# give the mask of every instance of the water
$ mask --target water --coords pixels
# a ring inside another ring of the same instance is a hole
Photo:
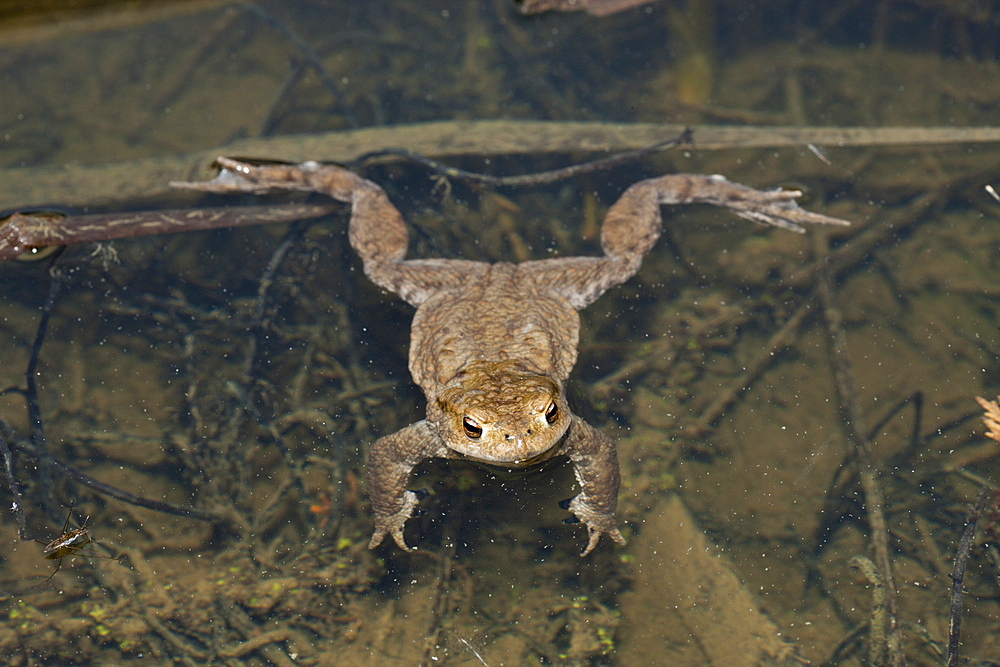
[[[869,647],[844,639],[870,616],[872,586],[847,561],[874,552],[837,383],[813,262],[832,267],[832,305],[841,313],[857,406],[879,471],[905,652],[910,664],[941,663],[934,649],[947,645],[951,562],[979,479],[996,487],[998,447],[982,437],[975,397],[998,394],[997,204],[983,188],[1000,182],[994,144],[921,145],[919,127],[988,126],[997,115],[996,18],[929,5],[917,11],[782,2],[767,8],[724,2],[674,9],[662,1],[601,20],[579,13],[521,18],[507,2],[284,2],[245,6],[192,0],[129,11],[110,7],[0,24],[0,210],[53,206],[74,213],[217,205],[233,201],[171,193],[166,181],[205,177],[206,156],[251,148],[253,157],[349,160],[363,152],[412,144],[453,166],[494,175],[533,173],[604,155],[558,149],[539,131],[505,135],[481,126],[447,125],[448,141],[419,145],[424,121],[555,120],[553,135],[576,140],[568,121],[603,122],[586,139],[608,140],[622,124],[914,127],[906,146],[699,148],[699,142],[630,164],[539,187],[490,189],[438,178],[410,162],[368,165],[363,173],[384,186],[413,229],[412,256],[503,260],[597,253],[596,231],[604,209],[635,180],[672,171],[719,173],[747,184],[804,186],[807,207],[855,223],[829,235],[763,231],[716,210],[667,210],[668,231],[635,278],[586,309],[572,395],[574,410],[618,441],[623,480],[619,512],[629,546],[606,544],[582,560],[583,529],[564,525],[557,502],[576,493],[566,465],[518,480],[438,461],[424,464],[414,485],[433,491],[407,532],[418,553],[365,549],[372,522],[362,482],[365,452],[373,440],[423,417],[424,402],[406,370],[408,307],[368,283],[346,243],[344,212],[298,228],[279,225],[118,241],[109,250],[75,246],[56,260],[61,282],[38,359],[38,403],[50,456],[102,482],[150,500],[214,513],[216,524],[140,508],[54,475],[47,484],[32,454],[30,421],[21,392],[0,395],[0,417],[10,428],[31,536],[47,542],[86,518],[97,558],[67,558],[56,575],[36,542],[19,542],[13,513],[4,513],[0,645],[14,664],[161,664],[174,661],[267,664],[736,664],[754,654],[766,663],[830,660],[859,664]],[[25,370],[52,279],[48,262],[0,264],[0,387],[26,388]],[[996,659],[996,516],[986,512],[974,541],[966,581],[963,657]],[[357,128],[381,128],[378,138],[344,148],[329,137]],[[283,238],[293,242],[259,303],[262,276]]]

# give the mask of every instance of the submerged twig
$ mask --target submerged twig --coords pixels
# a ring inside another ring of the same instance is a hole
[[[198,80],[193,75],[198,67],[202,65],[209,53],[220,48],[220,36],[232,32],[235,19],[239,16],[238,12],[227,8],[212,25],[205,30],[196,43],[183,49],[178,54],[179,58],[172,62],[162,79],[158,80],[153,92],[155,96],[145,104],[146,114],[128,133],[131,139],[138,142],[148,134],[150,127],[162,121],[162,110],[170,108],[184,89]]]
[[[222,521],[223,517],[215,513],[198,508],[175,505],[142,497],[123,490],[96,479],[57,459],[46,454],[48,464],[52,470],[75,482],[88,487],[96,491],[127,503],[167,514],[206,521]],[[30,452],[36,460],[40,461],[41,455],[37,452]]]
[[[206,651],[197,646],[180,634],[174,631],[154,613],[152,609],[142,608],[143,619],[152,631],[180,653],[180,658],[192,664],[206,664],[210,656]]]
[[[529,15],[550,11],[584,11],[595,16],[602,17],[612,15],[639,6],[652,3],[657,0],[517,0],[522,14]]]
[[[864,498],[877,570],[885,585],[885,618],[888,628],[869,628],[869,643],[873,642],[884,633],[888,663],[898,667],[904,663],[901,647],[902,639],[897,617],[897,593],[892,574],[888,530],[884,512],[885,498],[877,477],[877,469],[868,438],[863,414],[859,405],[847,350],[847,341],[842,325],[842,316],[834,301],[828,273],[824,269],[817,272],[817,289],[828,330],[836,385],[845,419],[844,425],[854,446],[855,462]],[[826,237],[817,233],[817,255],[825,255],[827,250]]]
[[[18,524],[18,536],[21,541],[27,541],[31,539],[27,535],[22,496],[19,484],[14,473],[12,453],[7,442],[8,435],[6,424],[0,421],[0,452],[3,456],[6,479],[13,498],[11,510],[15,514]]]
[[[318,55],[298,33],[285,23],[279,20],[264,8],[252,2],[246,2],[238,5],[243,10],[254,15],[283,34],[296,48],[302,55],[306,62],[314,71],[331,94],[349,126],[353,128],[359,127],[360,123],[331,74],[327,71]]]
[[[692,438],[704,435],[732,404],[774,361],[779,352],[793,343],[796,335],[803,322],[812,310],[812,302],[804,302],[782,327],[771,336],[761,353],[755,359],[726,390],[717,395],[711,404],[705,408],[697,420],[686,428],[687,435]]]
[[[286,641],[294,636],[294,631],[288,628],[278,628],[264,632],[244,610],[240,605],[236,604],[217,605],[221,615],[228,622],[229,626],[245,638],[244,643],[228,648],[224,648],[220,655],[224,657],[241,657],[247,653],[259,651],[268,662],[279,667],[295,667],[296,663],[279,644]]]
[[[38,454],[36,458],[38,473],[38,481],[41,488],[42,506],[47,514],[52,514],[54,510],[52,490],[52,468],[45,435],[38,395],[37,380],[37,369],[43,344],[57,296],[61,287],[63,275],[62,270],[54,260],[49,265],[50,284],[49,291],[41,310],[39,320],[29,353],[29,357],[25,372],[25,389],[21,392],[25,399],[30,428],[30,442]]]
[[[252,333],[249,346],[244,363],[244,372],[250,385],[248,389],[253,389],[259,367],[260,359],[258,355],[263,342],[268,335],[271,323],[267,315],[268,297],[282,263],[290,250],[303,237],[306,227],[299,224],[293,224],[288,229],[285,235],[273,251],[269,260],[259,280],[253,318],[248,327]]]
[[[443,541],[444,550],[438,555],[439,563],[427,631],[425,637],[422,666],[434,665],[439,659],[437,651],[442,630],[442,625],[448,606],[448,588],[451,581],[457,542],[457,520],[458,512],[452,512],[447,516]]]
[[[349,165],[353,168],[381,162],[383,158],[405,159],[422,165],[446,177],[477,185],[493,187],[524,187],[540,185],[568,179],[579,175],[626,164],[681,145],[691,145],[693,141],[690,128],[686,128],[675,137],[649,146],[622,152],[609,156],[548,171],[512,176],[494,176],[456,168],[410,150],[402,149],[388,149],[367,153],[352,161]]]
[[[849,560],[849,565],[861,571],[872,588],[872,596],[871,609],[868,621],[868,660],[866,664],[872,667],[882,667],[887,664],[887,656],[888,642],[885,634],[887,625],[886,590],[885,580],[881,573],[871,560],[864,556],[856,555]]]
[[[978,494],[974,503],[969,512],[956,555],[954,567],[949,576],[952,580],[948,652],[947,667],[957,667],[959,662],[962,609],[962,598],[965,569],[977,523],[991,494],[991,489],[983,487]]]
[[[334,210],[336,206],[325,205],[286,205],[142,211],[131,213],[77,215],[49,212],[17,212],[0,221],[0,261],[14,259],[26,253],[49,247],[150,235],[293,221],[324,216]]]

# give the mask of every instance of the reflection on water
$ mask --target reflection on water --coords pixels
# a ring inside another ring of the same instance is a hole
[[[522,17],[505,1],[348,3],[303,0],[255,5],[190,1],[8,24],[0,54],[0,210],[63,205],[75,212],[223,204],[161,191],[145,201],[88,200],[79,165],[120,164],[117,178],[153,178],[139,167],[239,141],[386,125],[385,141],[357,153],[393,146],[393,127],[422,122],[490,119],[805,126],[911,126],[907,145],[704,150],[695,145],[543,187],[488,189],[437,177],[408,161],[369,165],[364,174],[385,187],[414,230],[413,255],[495,260],[597,253],[596,230],[604,210],[632,181],[671,170],[716,173],[758,186],[791,185],[807,189],[806,207],[856,223],[831,235],[758,231],[714,211],[665,211],[670,228],[635,278],[585,310],[573,408],[619,442],[625,548],[604,544],[584,560],[577,557],[583,534],[556,504],[576,492],[566,465],[520,480],[442,462],[423,465],[414,487],[432,491],[407,536],[419,551],[366,550],[372,520],[361,480],[370,442],[422,417],[423,399],[408,378],[405,349],[411,310],[367,283],[345,241],[343,213],[308,223],[169,236],[72,248],[55,260],[1,265],[0,374],[0,413],[27,509],[27,537],[47,541],[85,521],[98,558],[66,557],[56,576],[39,543],[19,540],[13,512],[3,522],[0,646],[13,664],[216,662],[336,664],[738,664],[752,654],[775,662],[870,661],[871,582],[849,565],[857,554],[881,563],[870,518],[872,482],[884,498],[885,533],[905,654],[912,664],[936,662],[947,643],[952,563],[967,511],[981,484],[996,486],[997,444],[982,438],[976,397],[998,394],[997,205],[982,188],[1000,182],[994,145],[921,145],[919,127],[989,125],[1000,99],[993,55],[995,19],[946,3],[921,9],[837,4],[654,3],[601,19],[578,13]],[[975,660],[997,655],[997,517],[988,506],[971,545],[961,655]],[[530,149],[491,155],[492,138],[470,127],[462,168],[492,174],[527,174],[595,157]],[[207,521],[140,507],[73,481],[50,458],[128,494],[209,515]],[[27,370],[43,306],[54,295],[37,361],[37,415],[26,409]],[[39,201],[3,185],[25,168],[50,185]],[[868,443],[876,472],[854,466],[858,442]],[[157,174],[154,185],[201,174]]]

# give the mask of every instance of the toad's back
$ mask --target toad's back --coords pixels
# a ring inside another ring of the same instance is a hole
[[[527,265],[500,263],[489,266],[486,271],[472,275],[459,286],[440,292],[423,303],[416,312],[411,332],[410,369],[416,383],[429,395],[436,394],[467,364],[478,361],[501,362],[509,360],[522,363],[525,369],[560,381],[566,378],[575,362],[579,331],[579,317],[568,301],[539,284]]]

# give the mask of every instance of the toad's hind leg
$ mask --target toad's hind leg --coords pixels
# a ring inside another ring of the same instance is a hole
[[[709,204],[728,209],[742,218],[798,232],[803,232],[802,224],[849,225],[846,221],[807,211],[799,207],[795,201],[802,193],[798,191],[777,189],[759,190],[729,181],[720,176],[689,174],[674,174],[640,181],[632,186],[609,208],[601,228],[602,257],[578,257],[535,261],[537,275],[562,294],[578,309],[590,304],[610,287],[623,283],[638,271],[643,257],[654,245],[662,231],[661,206],[671,204]]]
[[[404,219],[379,185],[339,166],[308,162],[297,164],[257,164],[221,157],[215,161],[220,170],[215,179],[205,182],[175,182],[170,185],[185,189],[219,193],[260,193],[277,190],[292,190],[316,192],[352,205],[349,232],[350,243],[362,260],[366,275],[376,284],[399,295],[412,304],[418,305],[450,280],[457,280],[464,273],[474,269],[477,263],[441,260],[405,261],[409,238]]]

